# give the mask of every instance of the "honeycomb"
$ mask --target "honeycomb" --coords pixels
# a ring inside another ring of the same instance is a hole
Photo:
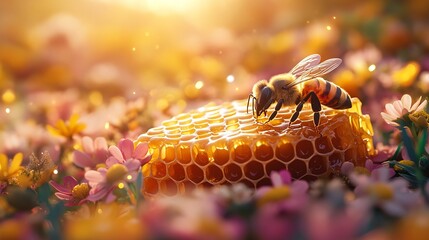
[[[217,105],[211,104],[190,112],[182,114],[165,121],[158,127],[152,128],[138,137],[137,142],[148,142],[152,159],[143,168],[145,196],[164,195],[169,196],[188,192],[197,187],[204,187],[241,182],[252,188],[255,188],[272,183],[269,178],[271,172],[287,169],[295,179],[314,180],[321,177],[328,177],[338,172],[343,161],[350,161],[359,166],[363,166],[366,158],[374,152],[372,139],[373,133],[372,126],[368,115],[362,115],[360,99],[354,98],[352,108],[344,110],[335,110],[323,106],[319,127],[313,124],[313,113],[309,104],[305,105],[298,120],[289,125],[289,120],[296,107],[283,107],[272,121],[266,124],[267,117],[262,117],[256,121],[251,114],[246,112],[247,101],[235,101]],[[274,110],[270,108],[267,115]]]

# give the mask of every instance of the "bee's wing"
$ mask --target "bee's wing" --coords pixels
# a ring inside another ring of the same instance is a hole
[[[321,58],[319,54],[313,54],[308,56],[303,59],[292,69],[288,72],[296,76],[299,76],[310,69],[311,69],[319,64]]]
[[[332,71],[338,67],[341,63],[343,61],[339,58],[333,58],[325,61],[309,69],[303,73],[294,81],[286,86],[286,88],[288,88],[312,79],[316,77],[322,76]]]

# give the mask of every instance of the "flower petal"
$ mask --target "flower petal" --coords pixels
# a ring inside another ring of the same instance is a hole
[[[354,165],[352,162],[347,161],[343,163],[340,168],[340,172],[343,174],[348,175],[352,172],[353,172],[355,166]]]
[[[376,168],[378,169],[374,169],[371,173],[371,178],[376,181],[380,181],[385,182],[389,179],[389,172],[388,168]]]
[[[96,150],[106,150],[106,152],[108,148],[106,139],[102,137],[97,137],[94,142],[94,146]]]
[[[85,153],[81,152],[77,150],[76,149],[73,153],[73,163],[79,167],[84,168],[88,167],[92,168],[95,167],[95,166],[92,161],[89,155]]]
[[[404,113],[403,112],[404,108],[403,107],[402,102],[397,100],[398,101],[394,101],[393,104],[393,106],[396,111],[397,113],[398,111],[398,116],[401,117],[402,117]]]
[[[403,206],[402,206],[398,203],[394,201],[388,201],[381,205],[381,208],[389,214],[395,216],[403,216],[406,212],[406,211]]]
[[[20,169],[23,158],[23,154],[21,153],[16,153],[11,163],[10,164],[9,170],[9,174],[13,174],[14,173]]]
[[[271,176],[271,181],[273,185],[273,186],[277,187],[278,186],[282,186],[283,184],[283,182],[281,176],[279,172],[272,172],[270,178]]]
[[[5,172],[6,175],[9,168],[9,162],[8,157],[4,154],[0,154],[0,174],[1,172]]]
[[[413,104],[410,110],[412,111],[416,110],[419,105],[420,105],[421,101],[421,97],[422,99],[421,95],[418,100]]]
[[[307,182],[302,180],[295,180],[291,185],[292,188],[294,192],[294,194],[304,194],[308,190],[309,186]]]
[[[132,158],[133,154],[134,148],[133,142],[129,139],[123,139],[119,142],[118,146],[122,153],[125,159],[125,160],[131,158]]]
[[[400,117],[400,112],[397,111],[393,105],[393,104],[388,103],[388,104],[385,105],[386,111],[389,115],[396,118]]]
[[[108,194],[106,199],[106,203],[111,203],[116,199],[116,195],[112,192],[114,191],[110,191]]]
[[[131,159],[129,160],[128,160],[123,164],[127,167],[128,171],[134,171],[140,168],[141,164],[140,161],[139,161],[135,159]]]
[[[93,141],[90,137],[86,136],[85,135],[82,139],[82,147],[84,151],[84,152],[92,154],[94,151],[94,145]]]
[[[404,94],[401,99],[401,100],[403,107],[409,111],[410,111],[411,107],[412,99],[410,95],[408,94]]]
[[[124,161],[125,163],[125,160],[120,149],[118,147],[114,146],[110,146],[109,149],[109,151],[113,157],[115,157],[118,161],[123,163]]]
[[[390,122],[397,119],[398,118],[396,118],[391,115],[387,114],[383,112],[381,112],[382,119],[383,118],[386,122]]]
[[[103,187],[95,188],[91,189],[88,197],[86,198],[90,201],[94,202],[99,200],[103,198],[108,194],[109,190],[110,189],[106,186],[101,186]]]
[[[106,160],[106,164],[109,168],[110,167],[115,164],[120,163],[115,157],[110,157]]]
[[[425,100],[416,108],[415,112],[417,112],[421,111],[425,108],[427,104],[427,100]]]
[[[146,143],[139,143],[136,147],[133,154],[132,155],[133,158],[142,159],[145,157],[148,151],[148,144]]]
[[[283,170],[278,173],[280,174],[283,184],[290,184],[292,181],[292,177],[289,171]]]
[[[55,195],[58,199],[68,201],[73,199],[73,196],[70,194],[65,194],[60,192],[56,192]]]
[[[90,170],[86,172],[84,176],[88,183],[91,187],[94,187],[101,183],[104,179],[101,173],[97,171],[93,170]]]
[[[63,178],[63,186],[70,190],[71,191],[78,183],[78,181],[72,176],[67,176]]]
[[[59,192],[66,193],[70,191],[70,190],[62,185],[59,184],[52,180],[50,181],[49,182],[49,183],[51,186],[52,187],[57,191]]]

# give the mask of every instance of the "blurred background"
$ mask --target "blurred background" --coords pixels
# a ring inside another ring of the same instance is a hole
[[[299,60],[312,53],[319,53],[323,59],[338,57],[343,58],[343,64],[326,78],[340,85],[354,97],[359,97],[363,103],[365,113],[369,114],[376,130],[376,141],[386,141],[385,133],[390,131],[379,114],[384,108],[384,103],[408,93],[414,97],[427,96],[429,89],[429,6],[426,0],[397,1],[393,0],[359,1],[275,0],[260,1],[240,0],[230,1],[208,0],[81,0],[69,1],[61,0],[15,1],[0,0],[0,138],[0,150],[7,152],[28,151],[44,145],[45,126],[77,113],[86,125],[85,134],[92,136],[108,135],[113,127],[120,136],[135,137],[149,128],[179,113],[200,107],[209,102],[221,102],[247,98],[255,81],[289,71]]]

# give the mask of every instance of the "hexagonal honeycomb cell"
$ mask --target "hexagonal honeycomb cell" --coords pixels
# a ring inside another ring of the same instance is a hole
[[[361,102],[356,98],[352,98],[353,107],[345,110],[336,110],[324,107],[321,112],[320,124],[317,128],[313,122],[313,113],[309,104],[305,104],[298,120],[289,125],[289,120],[296,106],[283,107],[278,113],[276,118],[265,124],[268,117],[261,117],[257,120],[247,111],[247,102],[243,100],[230,102],[219,105],[210,104],[188,113],[181,114],[140,135],[136,142],[148,142],[152,159],[143,169],[144,181],[144,193],[149,196],[160,195],[172,195],[186,193],[197,187],[204,187],[241,182],[254,188],[271,183],[269,177],[271,172],[287,169],[295,179],[313,180],[322,177],[329,176],[338,172],[341,165],[344,161],[350,161],[359,166],[363,166],[366,158],[374,152],[372,139],[373,133],[372,126],[368,115],[363,115],[361,111]],[[268,111],[267,116],[273,111],[272,106]]]

